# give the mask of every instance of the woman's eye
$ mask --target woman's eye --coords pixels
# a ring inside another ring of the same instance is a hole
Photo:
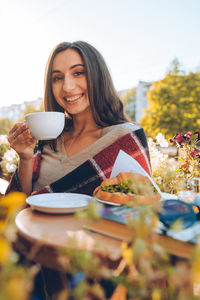
[[[62,77],[56,76],[52,78],[52,81],[55,82],[62,80]]]
[[[79,76],[85,73],[83,72],[85,71],[78,71],[74,73],[75,76]]]

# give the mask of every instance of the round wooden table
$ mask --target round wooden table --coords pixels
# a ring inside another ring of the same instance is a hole
[[[121,241],[107,236],[83,229],[84,220],[78,218],[73,214],[59,215],[47,214],[34,211],[30,208],[26,208],[17,215],[15,221],[17,228],[17,236],[15,244],[15,248],[28,259],[49,268],[62,271],[67,270],[68,266],[65,262],[64,255],[61,250],[67,249],[82,250],[86,250],[90,251],[101,259],[108,265],[114,266],[116,262],[120,260],[121,254]]]
[[[37,262],[46,267],[63,271],[68,268],[68,265],[64,263],[66,255],[63,254],[60,250],[69,249],[90,251],[95,255],[100,258],[105,265],[116,267],[116,262],[119,262],[121,255],[121,241],[111,237],[101,234],[86,230],[83,227],[85,221],[76,217],[72,214],[59,215],[47,214],[34,211],[30,208],[26,208],[19,213],[16,217],[17,235],[15,244],[15,248],[28,259]],[[189,258],[194,248],[194,245],[176,240],[159,234],[158,239],[159,242],[169,254],[172,254],[184,258]]]
[[[83,220],[76,218],[74,214],[59,215],[47,214],[34,211],[30,208],[26,208],[19,213],[16,217],[17,235],[15,243],[15,248],[29,260],[38,263],[42,266],[45,290],[48,295],[53,295],[63,289],[66,284],[65,280],[65,275],[69,269],[73,264],[73,260],[71,260],[71,254],[76,251],[86,250],[92,252],[95,258],[99,259],[101,269],[106,270],[106,277],[104,272],[101,274],[104,278],[109,278],[110,274],[117,276],[117,270],[121,260],[121,241],[111,237],[84,229],[82,225],[86,224]],[[158,235],[158,241],[169,253],[184,258],[190,257],[195,245],[176,240],[162,235]],[[65,248],[69,251],[64,252]],[[118,229],[116,223],[116,231]]]

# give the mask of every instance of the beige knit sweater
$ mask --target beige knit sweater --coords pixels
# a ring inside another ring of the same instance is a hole
[[[33,190],[34,192],[42,188],[46,185],[51,183],[61,178],[65,175],[69,173],[76,168],[99,152],[122,136],[126,134],[136,130],[141,127],[131,123],[124,123],[122,124],[116,125],[103,128],[102,132],[102,136],[95,142],[91,145],[80,152],[72,156],[68,157],[66,153],[62,136],[58,138],[57,144],[57,148],[58,152],[54,152],[48,145],[44,147],[43,152],[40,170],[39,179],[34,183]]]

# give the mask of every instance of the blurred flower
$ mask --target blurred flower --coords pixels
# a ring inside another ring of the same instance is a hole
[[[14,173],[17,168],[18,167],[14,164],[8,163],[6,163],[6,168],[9,173]]]
[[[162,192],[171,193],[177,193],[177,191],[183,189],[185,184],[185,181],[183,177],[179,175],[180,174],[176,171],[178,170],[180,166],[180,162],[176,160],[173,158],[169,158],[168,154],[163,154],[160,150],[161,144],[167,145],[168,144],[166,140],[162,134],[158,134],[155,141],[151,138],[148,139],[148,143],[151,162],[152,171],[152,175],[154,180],[158,185],[160,188]]]
[[[16,228],[13,223],[15,216],[17,212],[25,203],[26,195],[18,192],[14,192],[0,198],[0,299],[19,300],[26,300],[30,299],[31,289],[32,291],[34,272],[23,266],[19,262],[20,257],[14,250],[12,246],[14,240],[16,236],[15,232]]]
[[[8,212],[8,214],[11,214],[16,210],[22,207],[25,203],[26,195],[22,193],[18,192],[12,192],[14,193],[9,193],[9,194],[0,198],[0,208],[2,211],[2,208],[6,208]]]
[[[30,299],[30,295],[31,287],[30,283],[28,282],[25,276],[25,274],[15,274],[17,275],[12,274],[8,279],[6,283],[5,288],[6,299],[13,300],[26,300]]]
[[[4,136],[0,135],[0,177],[5,179],[9,181],[11,177],[15,171],[18,165],[19,158],[18,155],[15,150],[11,149],[11,148],[7,140],[7,136]]]
[[[152,300],[161,300],[161,291],[158,289],[154,289],[152,293]]]
[[[116,288],[111,298],[109,299],[112,300],[126,300],[127,298],[127,290],[125,286],[121,284],[119,284]]]
[[[168,142],[166,138],[160,133],[156,136],[157,145],[158,144],[162,147],[168,147]]]
[[[9,162],[14,160],[16,158],[17,154],[13,149],[11,149],[7,150],[4,154],[3,159],[9,161]]]
[[[0,145],[3,144],[9,144],[7,137],[7,135],[0,135]]]
[[[180,163],[180,166],[178,170],[181,173],[187,178],[199,177],[200,175],[200,151],[197,147],[196,145],[200,140],[200,132],[197,131],[193,133],[189,131],[185,134],[181,133],[180,134],[176,134],[170,141],[171,143],[175,143],[177,147],[179,150],[179,154],[178,159]]]
[[[8,260],[10,256],[11,252],[11,246],[9,242],[3,237],[0,236],[0,267],[3,263],[4,265]]]
[[[195,158],[195,156],[199,155],[200,151],[200,150],[196,148],[191,152],[191,156],[194,158]]]
[[[5,227],[6,227],[9,216],[13,214],[13,213],[24,206],[26,197],[26,195],[22,193],[18,192],[12,192],[14,193],[9,193],[8,195],[0,197],[0,233],[4,231]]]
[[[122,250],[122,255],[125,259],[128,265],[131,265],[133,262],[133,252],[132,248],[128,247],[128,244],[126,242],[122,242],[122,246],[121,244]]]

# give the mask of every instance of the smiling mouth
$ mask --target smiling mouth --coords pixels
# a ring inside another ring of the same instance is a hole
[[[64,97],[64,100],[71,103],[75,102],[81,98],[84,94],[79,95],[77,96],[78,95],[71,97],[66,98],[68,97]]]

